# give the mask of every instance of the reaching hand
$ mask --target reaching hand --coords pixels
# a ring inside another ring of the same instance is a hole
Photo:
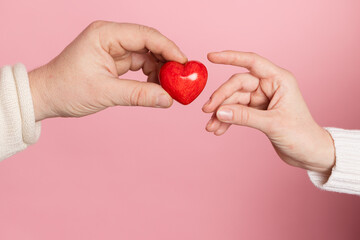
[[[250,72],[235,74],[214,92],[210,99],[203,107],[203,111],[207,113],[214,113],[206,127],[209,132],[214,132],[216,136],[225,133],[231,124],[246,126],[257,129],[265,133],[270,140],[281,159],[291,165],[319,172],[329,172],[333,166],[335,161],[333,141],[329,133],[314,121],[299,90],[296,80],[290,72],[275,65],[266,59],[253,53],[228,51],[211,53],[207,57],[212,63],[232,65],[247,68]]]

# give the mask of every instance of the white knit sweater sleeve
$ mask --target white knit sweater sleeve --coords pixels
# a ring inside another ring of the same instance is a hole
[[[40,135],[40,122],[35,123],[34,111],[28,76],[25,66],[21,64],[17,64],[14,66],[5,66],[0,69],[0,161],[26,148],[37,141]]]
[[[360,130],[347,130],[335,128],[325,128],[331,135],[334,141],[335,145],[336,162],[334,166],[330,175],[323,174],[311,171],[308,171],[308,174],[313,184],[321,189],[338,192],[345,193],[360,195]]]

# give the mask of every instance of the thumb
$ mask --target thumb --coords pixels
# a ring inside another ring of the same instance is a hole
[[[271,121],[269,116],[269,112],[237,104],[235,105],[224,105],[219,108],[216,113],[217,118],[222,122],[234,124],[244,126],[246,126],[257,129],[265,133],[266,133],[269,128]]]
[[[117,105],[128,106],[139,106],[152,107],[167,108],[171,106],[173,102],[173,100],[167,92],[159,85],[155,83],[147,82],[142,82],[131,80],[115,79],[116,83],[114,87],[110,90],[112,93],[112,99]]]

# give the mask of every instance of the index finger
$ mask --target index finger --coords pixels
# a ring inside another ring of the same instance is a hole
[[[209,53],[208,56],[209,61],[217,64],[221,64],[232,65],[246,68],[255,76],[261,78],[269,78],[275,76],[279,71],[279,67],[274,64],[268,60],[254,53],[234,51],[223,51],[221,52],[217,52]]]
[[[159,54],[168,61],[174,61],[182,63],[185,63],[187,60],[186,56],[182,53],[177,45],[172,41],[166,37],[157,30],[153,28],[141,25],[134,24],[128,23],[115,23],[107,22],[102,32],[102,36],[109,50],[116,51],[117,47],[121,51],[119,48],[123,48],[123,50],[134,52],[139,51],[143,49],[147,49],[155,54]]]

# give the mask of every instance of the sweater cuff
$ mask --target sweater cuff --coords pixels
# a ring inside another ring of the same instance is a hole
[[[360,130],[347,130],[335,128],[326,128],[334,140],[335,148],[336,162],[330,174],[325,174],[312,171],[308,171],[309,176],[314,185],[321,189],[331,191],[360,195]]]
[[[35,117],[32,97],[29,82],[28,74],[26,68],[23,64],[19,63],[13,66],[13,72],[17,90],[19,103],[22,122],[23,138],[24,143],[28,145],[33,144],[37,142],[40,136],[41,128],[41,122],[35,122]]]
[[[16,64],[14,67],[8,66],[0,68],[0,161],[18,152],[23,150],[28,146],[36,142],[40,135],[40,122],[36,123],[32,98],[27,71],[24,65],[20,64]]]

